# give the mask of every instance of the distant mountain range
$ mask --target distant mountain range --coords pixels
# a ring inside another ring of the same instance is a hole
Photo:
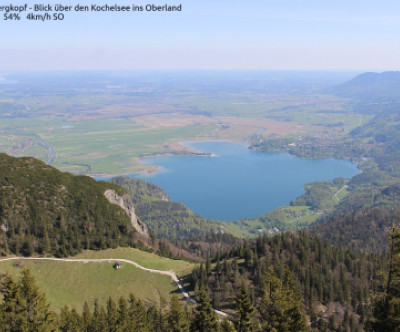
[[[350,80],[343,83],[324,90],[325,93],[333,94],[339,96],[339,97],[350,98],[357,100],[370,101],[391,101],[400,100],[400,71],[388,71],[390,72],[376,73],[369,72],[361,74]]]

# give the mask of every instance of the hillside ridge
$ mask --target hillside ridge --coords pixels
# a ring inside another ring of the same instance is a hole
[[[367,72],[359,75],[348,81],[324,90],[324,92],[336,95],[340,97],[349,98],[353,98],[357,100],[370,101],[392,101],[400,99],[400,71],[388,71],[380,73]]]
[[[139,243],[134,238],[134,233],[147,234],[147,229],[145,225],[137,220],[132,203],[124,189],[114,184],[95,180],[87,176],[78,176],[62,172],[34,158],[28,157],[16,158],[0,153],[0,252],[5,255],[12,253],[25,256],[40,255],[48,255],[60,257],[75,255],[84,249],[98,250],[120,246],[135,246]],[[125,203],[121,206],[111,203],[104,194],[108,189],[118,202],[118,197]],[[137,228],[132,225],[135,221]]]

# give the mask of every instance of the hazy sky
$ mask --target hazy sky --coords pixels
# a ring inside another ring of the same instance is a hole
[[[0,12],[0,70],[27,69],[31,70],[48,69],[255,69],[338,70],[400,70],[400,0],[207,0],[156,0],[155,4],[182,5],[182,12],[148,12],[110,13],[77,12],[65,13],[65,21],[2,21],[4,12]],[[117,0],[79,0],[50,0],[44,3],[71,5],[81,4],[138,5],[145,6],[149,2]],[[12,0],[7,2],[16,5],[24,2]],[[31,5],[40,1],[25,0]]]

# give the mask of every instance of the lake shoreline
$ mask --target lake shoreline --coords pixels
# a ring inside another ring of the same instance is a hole
[[[350,178],[359,173],[357,166],[348,161],[331,158],[314,159],[300,158],[286,152],[281,153],[277,152],[265,153],[248,149],[248,145],[243,142],[211,141],[181,142],[181,144],[190,147],[194,151],[183,153],[152,154],[139,159],[153,167],[158,167],[156,172],[149,173],[145,172],[131,174],[127,176],[146,180],[156,184],[165,189],[172,200],[186,205],[194,212],[206,218],[224,221],[240,220],[253,216],[260,216],[279,207],[284,206],[304,193],[304,185],[309,182],[331,180],[337,177]],[[194,156],[202,156],[209,157],[218,155],[219,158],[183,158]]]
[[[119,174],[104,173],[90,174],[84,174],[87,176],[94,178],[98,180],[111,178],[121,176],[129,177],[133,175],[142,176],[155,176],[163,171],[161,166],[151,165],[145,162],[146,159],[161,157],[175,156],[180,157],[190,156],[209,157],[219,157],[219,155],[215,153],[200,151],[192,146],[190,144],[203,143],[231,143],[245,146],[250,151],[269,154],[267,153],[287,154],[293,157],[308,160],[322,160],[327,159],[340,160],[344,160],[348,161],[357,167],[359,173],[362,173],[362,169],[360,168],[358,163],[353,163],[350,159],[327,158],[308,158],[291,153],[288,151],[274,151],[268,152],[252,147],[252,145],[244,141],[239,142],[235,141],[219,140],[202,140],[184,141],[178,142],[178,144],[185,147],[189,147],[192,151],[171,152],[161,153],[146,154],[137,158],[138,161],[144,165],[153,167],[153,169],[144,170],[133,173]]]
[[[174,153],[172,152],[160,153],[146,154],[137,158],[139,162],[145,165],[150,165],[142,161],[146,159],[169,156],[175,156],[180,157],[191,156],[208,157],[213,158],[218,156],[217,154],[209,152],[202,152],[190,146],[190,144],[195,143],[201,143],[205,142],[209,143],[218,142],[239,144],[236,142],[219,140],[215,140],[207,141],[201,140],[199,141],[187,141],[179,142],[179,145],[190,147],[194,151],[183,151]],[[88,176],[97,179],[108,179],[113,177],[124,176],[136,175],[143,176],[153,176],[157,174],[163,170],[160,166],[151,165],[156,169],[152,170],[145,170],[134,173],[120,174],[96,173],[98,174],[85,174]]]

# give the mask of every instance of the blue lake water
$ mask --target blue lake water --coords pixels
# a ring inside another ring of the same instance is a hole
[[[332,159],[303,159],[282,153],[266,153],[249,150],[246,145],[242,144],[223,142],[198,142],[187,144],[203,152],[209,152],[217,155],[216,157],[194,156],[166,156],[147,158],[143,162],[161,167],[161,171],[149,176],[137,175],[131,175],[154,183],[164,188],[172,200],[183,203],[196,213],[204,217],[226,221],[230,221],[262,215],[266,212],[287,204],[304,192],[304,183],[320,180],[330,180],[337,177],[349,178],[360,172],[356,166],[348,161]]]

